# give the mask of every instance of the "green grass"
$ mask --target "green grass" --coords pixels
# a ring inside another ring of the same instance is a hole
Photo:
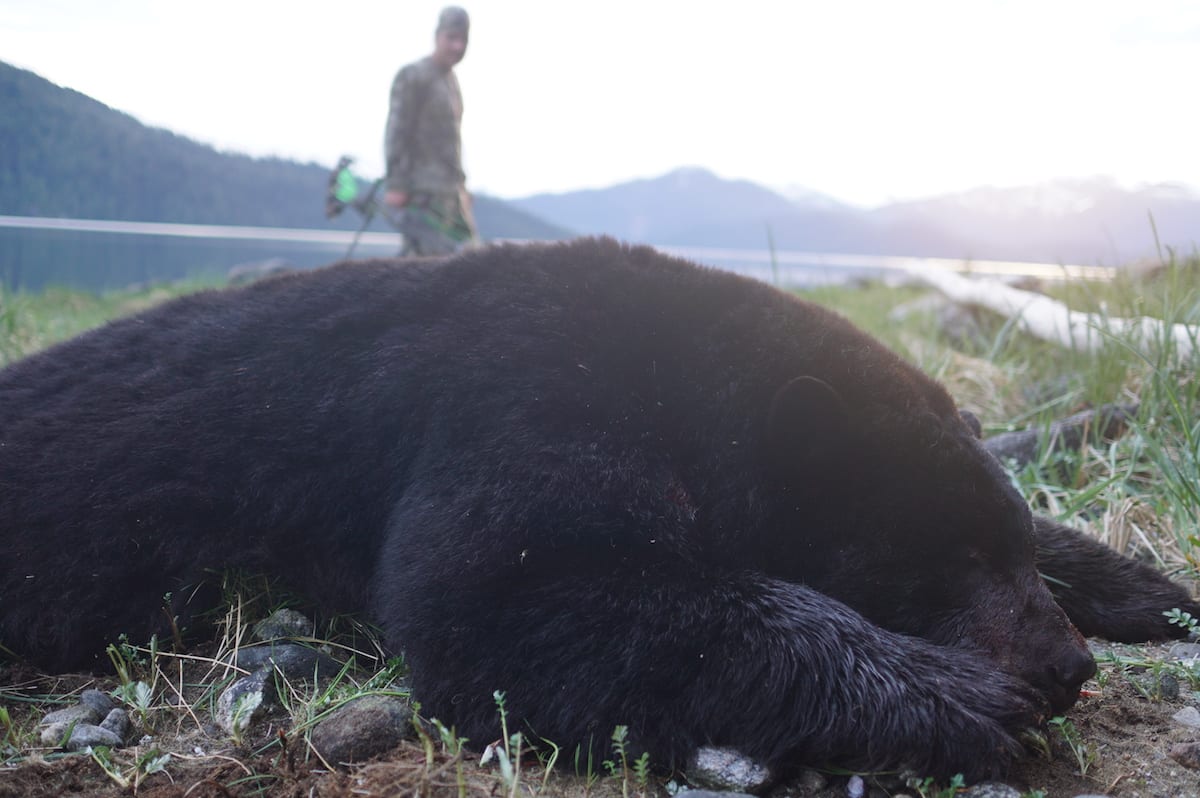
[[[129,315],[174,297],[217,285],[215,280],[190,280],[144,288],[128,289],[97,294],[55,287],[36,293],[10,292],[0,286],[0,367],[115,318]]]

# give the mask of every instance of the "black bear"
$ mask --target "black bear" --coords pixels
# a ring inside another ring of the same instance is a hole
[[[606,240],[488,248],[441,262],[362,261],[276,278],[239,289],[195,294],[80,336],[0,371],[0,643],[53,670],[87,665],[118,633],[149,633],[165,597],[224,565],[229,552],[289,579],[326,607],[369,612],[411,664],[414,692],[425,710],[478,743],[499,736],[493,691],[506,692],[508,714],[531,734],[570,748],[605,740],[619,723],[659,763],[677,762],[701,744],[727,745],[772,765],[827,762],[853,768],[909,767],[928,774],[982,776],[1005,768],[1023,728],[1070,706],[1095,666],[1079,632],[1147,640],[1173,634],[1161,611],[1197,607],[1165,578],[1046,520],[1037,521],[941,387],[837,315],[754,281]],[[1052,597],[1038,571],[1055,578]]]

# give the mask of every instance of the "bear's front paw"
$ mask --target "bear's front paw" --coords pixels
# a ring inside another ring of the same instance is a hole
[[[1026,730],[1040,724],[1045,718],[1048,706],[1044,698],[1027,682],[994,669],[968,668],[957,673],[958,678],[940,681],[938,693],[934,695],[923,741],[919,736],[915,741],[914,758],[907,764],[917,773],[946,780],[960,774],[970,782],[1003,777],[1022,748],[1019,739]]]

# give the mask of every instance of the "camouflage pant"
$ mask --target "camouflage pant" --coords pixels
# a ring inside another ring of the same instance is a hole
[[[478,243],[478,237],[472,213],[464,192],[449,195],[419,193],[410,195],[408,204],[402,208],[384,207],[384,215],[401,234],[403,238],[400,256],[442,255],[455,253]]]

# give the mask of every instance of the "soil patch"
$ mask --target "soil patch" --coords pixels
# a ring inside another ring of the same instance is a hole
[[[73,696],[90,687],[111,691],[114,681],[82,676],[49,676],[10,665],[0,671],[0,704],[8,708],[10,723],[0,775],[0,798],[48,798],[62,796],[146,796],[150,798],[273,796],[284,798],[390,796],[502,796],[510,793],[495,764],[480,767],[478,752],[452,753],[436,739],[407,742],[372,761],[343,770],[330,769],[320,762],[286,713],[276,712],[254,730],[254,737],[236,745],[214,728],[199,708],[158,713],[150,720],[153,733],[138,745],[101,755],[57,753],[37,740],[36,725],[42,714],[61,705],[45,697]],[[1171,798],[1200,795],[1200,772],[1178,764],[1168,756],[1173,745],[1200,741],[1200,732],[1171,717],[1197,701],[1190,665],[1170,662],[1164,646],[1099,646],[1102,672],[1067,718],[1067,726],[1050,727],[1005,781],[1023,792],[1052,798],[1102,794],[1114,798]],[[622,795],[666,795],[667,774],[659,774],[641,786],[596,765],[591,779],[560,770],[549,774],[536,758],[523,760],[519,793],[557,798],[615,798]],[[771,793],[790,798],[845,798],[846,778],[833,775],[820,784],[794,782],[777,786]],[[870,798],[894,795],[919,796],[914,788],[896,788],[896,779],[867,779]],[[157,772],[145,773],[145,762],[168,752],[170,757]]]

